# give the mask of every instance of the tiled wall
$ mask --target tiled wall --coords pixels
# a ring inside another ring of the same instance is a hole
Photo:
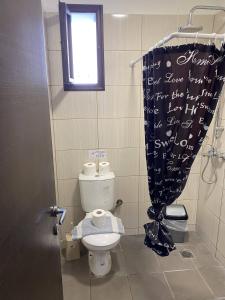
[[[217,178],[217,182],[213,184],[206,184],[201,178],[200,181],[197,220],[197,229],[207,243],[209,247],[216,256],[225,263],[225,183],[224,179],[225,165],[225,160],[214,158],[214,164],[210,161],[205,173],[205,178],[213,181],[214,177],[214,169],[215,167]],[[223,13],[216,16],[214,24],[213,32],[224,33],[225,31],[225,14]],[[224,89],[220,99],[221,107],[221,118],[219,119],[220,125],[225,127],[225,108],[224,104],[225,98],[225,89]],[[215,146],[221,152],[225,152],[225,131],[216,141]],[[214,122],[212,122],[208,134],[208,139],[204,142],[210,144],[212,140],[212,135]],[[201,166],[201,171],[203,171],[207,161],[207,157],[202,157]],[[202,151],[207,152],[208,148],[206,145]]]
[[[48,58],[49,64],[49,81],[51,96],[52,123],[57,189],[57,201],[59,205],[67,208],[68,214],[63,229],[63,235],[71,229],[83,216],[79,196],[78,177],[84,162],[88,161],[88,149],[105,149],[113,170],[116,175],[116,197],[123,199],[124,203],[117,211],[117,215],[121,216],[126,229],[127,234],[143,233],[143,224],[148,221],[146,210],[149,205],[149,199],[148,195],[144,146],[143,111],[143,100],[141,82],[141,63],[137,64],[133,70],[129,66],[130,61],[137,58],[149,48],[166,35],[177,30],[178,26],[186,23],[186,16],[129,15],[125,18],[115,18],[110,15],[104,15],[105,62],[106,86],[105,91],[97,92],[63,92],[60,38],[58,14],[49,13],[45,16]],[[190,229],[194,231],[196,222],[196,209],[199,183],[200,163],[199,156],[194,165],[186,187],[178,202],[185,204],[189,214]],[[199,24],[203,24],[205,31],[212,31],[213,16],[197,16],[194,21]]]

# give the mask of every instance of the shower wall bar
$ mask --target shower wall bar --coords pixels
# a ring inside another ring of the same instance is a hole
[[[176,32],[172,33],[160,41],[148,50],[149,51],[135,60],[130,62],[130,67],[134,67],[135,64],[141,60],[142,60],[143,56],[154,49],[155,48],[162,46],[167,42],[174,38],[195,38],[196,40],[199,39],[217,39],[221,40],[225,42],[225,32],[224,34],[220,34],[212,33],[211,34],[205,33],[189,33],[179,32]]]

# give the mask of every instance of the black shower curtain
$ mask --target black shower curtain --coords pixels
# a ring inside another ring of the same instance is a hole
[[[188,44],[177,46],[157,48],[145,55],[143,59],[143,75],[145,134],[146,153],[149,193],[152,204],[147,213],[152,222],[144,225],[146,235],[144,243],[162,257],[168,255],[175,247],[171,237],[163,221],[166,206],[174,202],[181,194],[185,186],[193,162],[200,148],[213,116],[224,81],[225,67],[224,44],[219,51],[214,45]]]

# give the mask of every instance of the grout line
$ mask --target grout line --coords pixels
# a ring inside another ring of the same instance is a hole
[[[202,280],[205,284],[213,296],[215,296],[214,292],[213,291],[210,286],[209,286],[207,282],[197,267],[195,268],[197,269],[195,269],[201,278]]]
[[[173,299],[177,299],[176,298],[171,286],[170,285],[168,280],[164,271],[162,273],[167,285],[169,289]]]
[[[130,292],[131,298],[134,300],[131,287],[131,283],[129,279],[129,273],[126,277],[127,279]],[[132,275],[132,274],[131,273],[131,275]]]

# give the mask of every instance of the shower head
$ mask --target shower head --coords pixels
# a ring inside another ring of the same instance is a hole
[[[178,28],[178,30],[179,32],[192,33],[198,32],[204,29],[203,28],[202,26],[195,26],[191,24],[187,24],[186,26],[182,26]]]

